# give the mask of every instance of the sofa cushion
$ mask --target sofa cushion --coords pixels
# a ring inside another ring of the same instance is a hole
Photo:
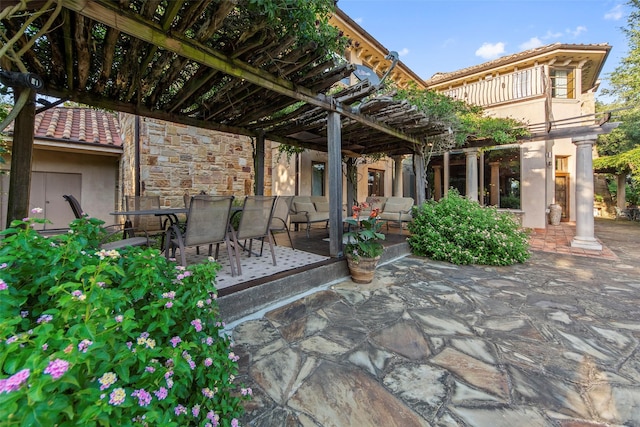
[[[385,205],[385,211],[395,212],[406,211],[410,211],[414,203],[413,199],[409,197],[389,197]]]
[[[398,221],[409,222],[413,219],[411,214],[409,213],[404,213],[400,214],[399,212],[383,212],[377,217],[381,220],[385,220]]]
[[[302,212],[315,213],[316,211],[315,207],[313,203],[299,202],[296,201],[294,204],[296,212]]]
[[[329,210],[329,203],[327,202],[315,202],[315,208],[317,212],[328,212]]]
[[[409,209],[405,208],[406,204],[400,203],[390,202],[388,201],[385,205],[385,207],[384,212],[388,213],[392,213],[393,212],[397,213],[401,211],[405,211]]]

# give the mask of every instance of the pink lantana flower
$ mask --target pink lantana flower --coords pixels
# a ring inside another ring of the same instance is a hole
[[[45,369],[43,373],[51,375],[54,380],[55,380],[61,377],[66,373],[69,368],[69,362],[65,360],[61,359],[56,359],[51,361]]]

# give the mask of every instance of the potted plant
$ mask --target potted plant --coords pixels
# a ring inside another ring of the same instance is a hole
[[[363,203],[352,207],[353,216],[344,220],[349,226],[349,230],[345,235],[347,243],[345,247],[345,253],[352,280],[357,283],[370,283],[373,279],[376,266],[384,249],[381,241],[385,239],[385,235],[380,232],[382,224],[378,219],[379,209],[373,209],[367,217],[360,217],[361,210],[368,207],[367,203]]]

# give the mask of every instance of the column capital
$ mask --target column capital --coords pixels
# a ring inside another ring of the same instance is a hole
[[[478,147],[473,147],[469,148],[465,148],[461,150],[466,154],[469,155],[473,153],[477,153],[480,151]]]
[[[435,170],[441,170],[443,166],[441,165],[432,165],[432,168]]]
[[[590,134],[592,135],[588,135],[577,137],[573,137],[572,139],[572,143],[576,145],[583,145],[588,144],[593,145],[596,143],[597,139],[597,134]]]

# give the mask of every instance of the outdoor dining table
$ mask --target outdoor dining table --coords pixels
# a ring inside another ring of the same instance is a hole
[[[110,215],[137,216],[135,215],[146,215],[165,216],[169,222],[169,227],[180,222],[178,216],[180,214],[187,214],[189,210],[186,208],[158,208],[156,209],[152,209],[130,210],[110,212]],[[133,228],[131,220],[127,218],[125,221],[125,230]],[[162,238],[164,244],[164,234]],[[164,247],[163,243],[160,247]],[[165,224],[164,220],[162,224]]]
[[[189,210],[186,208],[160,208],[156,209],[130,210],[110,212],[110,215],[119,215],[128,216],[145,215],[166,216],[169,221],[171,225],[175,224],[179,222],[178,215],[181,214],[187,214]]]

